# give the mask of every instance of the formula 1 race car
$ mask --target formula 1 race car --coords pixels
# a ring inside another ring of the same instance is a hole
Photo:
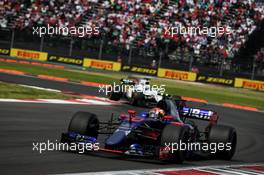
[[[109,152],[123,155],[142,158],[148,158],[171,162],[180,163],[189,158],[195,157],[197,155],[212,158],[230,160],[234,155],[236,148],[237,136],[236,131],[233,127],[221,125],[217,125],[218,117],[217,113],[213,111],[188,107],[170,98],[165,98],[158,102],[157,106],[148,112],[142,112],[137,115],[135,111],[129,109],[127,114],[122,114],[116,119],[112,116],[110,120],[105,122],[100,122],[95,114],[87,112],[78,112],[73,116],[68,128],[68,132],[62,134],[61,142],[66,143],[96,143],[100,135],[105,135],[104,147],[100,147],[98,151]],[[206,120],[208,123],[204,129],[199,130],[194,120]],[[185,145],[196,145],[196,147],[207,145],[207,149],[191,149]],[[221,145],[214,152],[210,151],[211,145]],[[179,146],[185,144],[184,150]]]
[[[127,99],[131,105],[136,106],[143,106],[141,107],[148,106],[153,106],[157,104],[162,98],[162,96],[165,90],[163,86],[157,87],[159,86],[152,85],[150,84],[150,80],[145,78],[128,77],[130,78],[122,79],[120,81],[120,85],[115,85],[111,86],[111,89],[109,89],[107,95],[110,100],[118,101],[122,98]]]

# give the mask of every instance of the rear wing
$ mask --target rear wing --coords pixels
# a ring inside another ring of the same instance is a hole
[[[141,81],[139,80],[143,80],[150,81],[150,79],[146,78],[139,78],[133,77],[129,77],[127,78],[123,78],[120,80],[122,84],[129,85],[134,85],[138,83],[139,82]]]
[[[218,118],[218,114],[214,111],[202,109],[196,108],[184,107],[179,111],[182,116],[188,118],[203,120],[208,121],[213,121],[217,122]]]
[[[135,81],[130,79],[122,79],[120,80],[122,84],[127,85],[135,85]]]

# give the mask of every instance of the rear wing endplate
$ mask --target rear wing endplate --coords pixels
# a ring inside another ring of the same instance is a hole
[[[217,113],[214,111],[213,111],[202,109],[197,108],[183,107],[180,111],[180,112],[184,117],[203,120],[209,121],[212,120],[217,120],[218,118]]]

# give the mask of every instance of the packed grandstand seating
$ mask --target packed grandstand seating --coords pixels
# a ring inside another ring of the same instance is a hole
[[[210,55],[219,54],[223,57],[232,57],[245,42],[250,34],[255,30],[257,26],[264,17],[264,6],[262,1],[242,0],[244,1],[234,0],[179,0],[175,1],[171,0],[2,0],[0,3],[0,28],[15,28],[20,29],[29,28],[38,25],[77,26],[81,25],[94,26],[98,26],[101,32],[115,44],[119,44],[128,49],[132,45],[137,47],[152,48],[159,47],[159,43],[174,43],[178,47],[202,56],[210,57]],[[186,26],[204,26],[208,27],[217,26],[230,26],[233,32],[229,35],[220,35],[215,38],[205,35],[176,35],[170,38],[164,33],[164,29],[168,27],[181,25]]]

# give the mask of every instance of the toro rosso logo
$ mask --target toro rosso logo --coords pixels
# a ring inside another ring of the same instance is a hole
[[[213,114],[213,112],[211,111],[199,109],[191,108],[184,107],[182,111],[183,113],[183,115],[187,115],[193,117],[206,120],[210,120],[210,118]]]

